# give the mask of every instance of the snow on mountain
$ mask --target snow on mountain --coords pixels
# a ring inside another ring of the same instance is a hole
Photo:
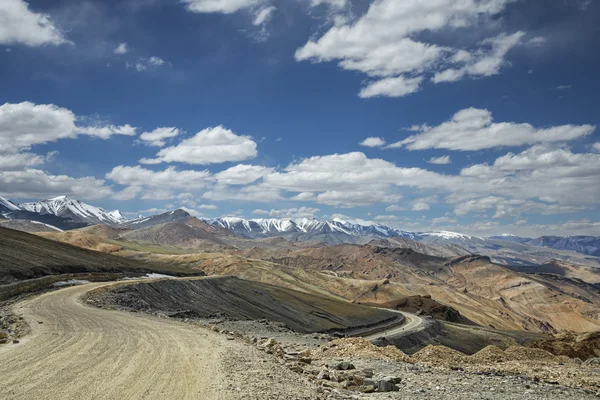
[[[71,198],[67,196],[59,196],[37,202],[26,203],[20,204],[21,209],[42,214],[52,214],[59,217],[68,218],[73,221],[94,224],[102,223],[111,224],[120,224],[128,221],[118,210],[109,212],[102,209]]]
[[[252,237],[263,236],[274,236],[293,233],[306,234],[334,234],[338,233],[352,236],[385,237],[401,236],[408,238],[414,238],[415,234],[408,232],[402,231],[376,224],[368,225],[363,225],[336,219],[329,221],[325,221],[309,218],[287,219],[247,219],[236,217],[223,217],[225,218],[210,219],[204,220],[209,224],[221,227],[229,230],[239,235]]]
[[[18,205],[9,200],[2,197],[0,197],[0,212],[6,212],[17,211],[21,209]]]
[[[420,233],[420,235],[424,237],[431,236],[439,237],[443,239],[452,240],[469,240],[474,238],[478,239],[482,239],[480,238],[471,236],[455,232],[447,231],[433,231],[435,232],[430,232]]]
[[[169,211],[162,214],[149,216],[147,217],[140,216],[134,219],[127,220],[120,225],[131,229],[138,229],[147,228],[155,225],[173,222],[181,222],[191,218],[190,214],[184,210],[180,209]]]

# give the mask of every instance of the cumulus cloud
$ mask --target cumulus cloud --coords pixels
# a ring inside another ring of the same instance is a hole
[[[119,126],[95,124],[91,126],[81,126],[76,122],[82,118],[76,116],[72,111],[52,104],[43,104],[37,105],[30,102],[24,102],[16,104],[6,103],[0,106],[0,152],[17,152],[21,150],[28,149],[33,145],[53,142],[60,139],[74,138],[80,135],[88,135],[106,139],[114,135],[135,135],[136,128],[126,125]]]
[[[373,192],[391,185],[413,186],[422,188],[452,186],[453,178],[419,168],[402,168],[382,159],[372,159],[360,152],[351,153],[309,157],[299,162],[290,164],[282,171],[272,173],[262,178],[265,185],[291,191],[303,192],[344,191],[350,188],[360,187]]]
[[[382,138],[376,137],[368,137],[360,143],[361,146],[370,147],[379,147],[384,146],[386,142]]]
[[[256,157],[257,153],[257,144],[249,136],[240,136],[222,126],[218,126],[205,129],[199,132],[191,138],[181,141],[178,145],[165,148],[159,151],[156,159],[144,159],[140,160],[141,163],[148,164],[179,162],[191,164],[197,164],[201,165],[228,162],[242,161]]]
[[[494,196],[480,197],[482,198],[471,199],[457,205],[454,212],[457,216],[463,216],[472,213],[480,213],[490,211],[494,211],[493,218],[517,217],[525,213],[533,213],[545,215],[561,214],[580,211],[585,209],[585,207],[579,206],[565,206],[557,204],[550,204],[537,201],[532,201]]]
[[[298,207],[300,208],[278,209],[272,209],[269,211],[258,209],[254,210],[253,213],[259,215],[267,215],[274,218],[315,218],[316,214],[320,211],[318,208],[308,207]]]
[[[23,0],[2,0],[0,3],[0,44],[6,45],[21,44],[32,47],[44,45],[57,45],[69,43],[61,31],[47,14],[37,13],[30,10],[28,3]]]
[[[123,42],[124,43],[121,43],[112,51],[116,54],[123,55],[121,54],[126,54],[129,52],[129,48],[127,43]]]
[[[247,186],[236,190],[232,190],[225,186],[218,186],[204,193],[202,197],[206,199],[215,201],[236,200],[255,202],[271,202],[283,200],[283,198],[279,189],[266,187],[259,185]]]
[[[431,157],[427,162],[431,164],[435,164],[442,165],[451,164],[451,159],[449,155],[444,155],[446,156],[435,157]]]
[[[161,147],[166,144],[166,139],[170,139],[175,137],[179,135],[181,131],[175,127],[160,127],[162,128],[157,128],[150,132],[145,132],[141,134],[139,138],[146,144],[150,146]]]
[[[461,183],[461,193],[454,194],[457,201],[468,200],[460,196],[479,197],[483,195],[492,195],[520,200],[538,199],[546,203],[545,207],[550,207],[551,203],[563,206],[581,206],[588,207],[595,206],[600,195],[600,153],[573,153],[569,148],[536,145],[520,153],[509,153],[496,159],[493,164],[476,164],[461,170],[460,175],[466,179]],[[472,195],[479,192],[480,196]]]
[[[182,0],[182,2],[186,4],[186,8],[191,12],[198,13],[217,13],[230,14],[238,11],[244,9],[256,6],[264,3],[264,0]]]
[[[434,127],[424,126],[411,129],[420,132],[403,140],[387,146],[387,148],[405,147],[411,150],[438,149],[469,151],[508,146],[518,146],[544,143],[563,142],[587,136],[594,132],[596,126],[590,125],[563,125],[546,128],[537,128],[527,123],[505,122],[494,122],[490,111],[483,109],[469,108],[456,112],[451,120]]]
[[[448,82],[453,82],[461,79],[467,75],[477,77],[483,77],[495,75],[499,73],[501,68],[505,63],[505,57],[508,52],[519,43],[525,34],[524,32],[517,32],[511,35],[501,34],[494,38],[487,39],[481,42],[481,47],[472,54],[464,50],[458,52],[454,55],[453,62],[465,65],[459,68],[450,68],[436,73],[432,79],[433,83]]]
[[[592,149],[598,152],[600,152],[600,142],[595,142],[597,143],[592,144]]]
[[[105,177],[119,184],[127,186],[180,189],[192,188],[197,189],[206,187],[212,180],[211,172],[205,171],[186,170],[180,171],[174,167],[170,167],[162,171],[154,171],[138,166],[121,166],[114,167]]]
[[[110,125],[103,125],[89,126],[77,128],[78,133],[101,138],[102,139],[107,139],[114,135],[135,136],[137,128],[133,127],[128,124],[120,126]]]
[[[402,196],[398,194],[357,190],[345,190],[343,191],[335,190],[325,191],[317,196],[317,202],[320,203],[332,206],[347,208],[359,206],[366,206],[375,203],[391,203],[399,201]]]
[[[113,195],[112,189],[106,185],[104,180],[88,177],[75,178],[64,175],[53,175],[37,169],[26,169],[18,171],[0,171],[0,190],[4,196],[15,198],[44,198],[52,196],[67,195],[82,199],[87,199],[91,200],[104,198]]]
[[[385,211],[388,212],[405,211],[406,211],[406,208],[402,207],[398,205],[394,204],[395,205],[391,205],[387,207],[386,207]]]
[[[430,210],[430,208],[429,204],[422,202],[417,202],[413,204],[412,211],[425,211]]]
[[[312,39],[295,52],[296,61],[329,62],[337,61],[342,69],[362,72],[372,79],[360,92],[361,97],[389,96],[396,97],[407,95],[418,90],[426,74],[442,72],[432,80],[437,82],[461,79],[466,76],[489,76],[498,73],[504,62],[507,52],[518,43],[524,34],[519,32],[510,35],[502,34],[473,45],[474,49],[458,49],[424,41],[420,34],[426,32],[437,32],[447,29],[459,29],[473,26],[490,17],[500,13],[511,0],[467,0],[458,2],[453,0],[399,2],[395,0],[383,0],[371,3],[367,12],[357,20],[347,19],[335,24],[325,33],[317,39]]]
[[[273,169],[266,167],[242,164],[240,164],[215,174],[215,178],[218,183],[226,185],[245,185],[254,182],[273,171]]]
[[[392,97],[401,97],[415,92],[419,90],[421,82],[423,81],[423,77],[407,78],[403,76],[396,77],[385,78],[370,82],[367,86],[363,87],[359,93],[359,97],[364,98],[381,97],[379,96]]]
[[[3,154],[0,153],[0,171],[16,171],[26,169],[26,168],[43,164],[46,160],[46,158],[37,154],[29,153]]]

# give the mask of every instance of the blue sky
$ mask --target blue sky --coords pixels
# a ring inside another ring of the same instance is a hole
[[[246,0],[206,0],[40,1],[4,0],[0,6],[0,19],[8,22],[0,32],[0,195],[20,202],[66,194],[103,207],[133,214],[182,207],[202,216],[351,218],[376,222],[408,230],[444,229],[483,235],[507,232],[518,234],[600,234],[600,144],[599,121],[600,4],[590,1],[481,0],[456,1]]]

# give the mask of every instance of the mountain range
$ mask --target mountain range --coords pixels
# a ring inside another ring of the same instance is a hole
[[[489,255],[498,261],[507,264],[516,262],[521,264],[534,263],[551,258],[570,259],[566,256],[561,257],[561,251],[574,252],[593,257],[592,264],[600,264],[600,237],[592,236],[571,236],[567,237],[547,236],[536,238],[527,238],[506,234],[498,236],[480,237],[445,231],[421,232],[412,232],[397,229],[378,224],[362,224],[335,219],[328,221],[308,218],[290,219],[247,219],[235,217],[224,217],[213,219],[200,219],[203,223],[199,229],[216,228],[221,235],[226,231],[243,238],[252,239],[275,237],[281,237],[293,242],[315,241],[328,245],[348,243],[357,244],[365,244],[378,239],[404,239],[439,246],[456,246],[467,250],[472,253]],[[118,210],[108,211],[65,196],[60,196],[41,201],[19,204],[0,197],[0,216],[10,220],[24,220],[40,222],[64,230],[68,230],[98,224],[120,227],[134,230],[148,228],[161,224],[188,221],[192,216],[184,210],[180,209],[157,215],[127,219]],[[553,249],[559,252],[550,254],[544,252],[543,248]]]

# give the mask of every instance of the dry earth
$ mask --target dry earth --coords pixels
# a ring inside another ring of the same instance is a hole
[[[13,310],[31,324],[32,334],[18,343],[0,346],[0,392],[5,400],[20,399],[168,399],[317,399],[314,386],[282,367],[274,360],[263,356],[254,348],[193,325],[172,320],[94,308],[81,303],[80,297],[89,290],[106,284],[97,283],[68,288],[44,294],[17,304]]]

